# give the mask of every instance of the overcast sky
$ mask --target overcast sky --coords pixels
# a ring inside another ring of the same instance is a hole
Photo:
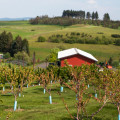
[[[66,9],[73,10],[83,10],[92,12],[94,11],[98,11],[100,19],[102,19],[104,13],[109,13],[111,18],[112,19],[116,20],[120,20],[120,0],[0,0],[0,18],[8,17],[11,18],[29,17],[34,17],[44,15],[49,15],[50,17],[55,16],[61,16],[63,11],[64,10],[68,10]]]

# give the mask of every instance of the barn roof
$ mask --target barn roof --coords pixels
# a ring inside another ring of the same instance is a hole
[[[74,55],[78,54],[93,60],[96,61],[98,61],[96,58],[89,53],[86,52],[76,48],[73,48],[69,49],[58,52],[58,59],[60,59]]]

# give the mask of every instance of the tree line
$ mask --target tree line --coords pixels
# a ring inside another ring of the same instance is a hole
[[[99,18],[99,14],[96,10],[96,12],[89,13],[91,12],[87,12],[80,10],[81,11],[68,10],[64,10],[62,14],[63,15],[59,17],[55,17],[51,18],[46,15],[47,16],[38,16],[35,18],[29,20],[30,24],[39,24],[54,25],[68,26],[76,24],[86,24],[100,26],[116,29],[118,29],[120,25],[120,21],[112,21],[110,18],[110,17],[109,13],[105,13],[103,17],[103,20],[100,20]]]
[[[75,18],[86,19],[84,18],[89,19],[93,19],[94,21],[94,19],[98,20],[99,16],[97,11],[95,12],[91,12],[93,13],[88,12],[86,13],[85,11],[79,10],[81,11],[68,10],[64,10],[62,16],[63,17],[74,17]],[[109,14],[108,13],[108,15],[109,15]],[[106,17],[106,16],[105,15],[105,17]]]
[[[1,33],[0,36],[0,52],[4,53],[8,53],[6,52],[10,53],[11,57],[15,56],[13,55],[19,52],[25,51],[28,55],[30,54],[29,51],[29,47],[28,40],[26,39],[22,39],[19,35],[14,39],[13,40],[13,36],[11,32],[8,33],[5,31]]]

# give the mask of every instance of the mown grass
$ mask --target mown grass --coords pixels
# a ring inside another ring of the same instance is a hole
[[[51,43],[47,42],[43,43],[36,42],[38,37],[40,36],[40,35],[45,37],[46,39],[50,36],[54,34],[61,34],[65,35],[66,33],[77,32],[83,33],[83,32],[91,35],[94,37],[99,36],[97,37],[101,37],[104,35],[106,38],[111,39],[111,34],[120,34],[120,29],[113,29],[105,28],[100,26],[84,25],[75,25],[66,27],[62,26],[52,25],[32,25],[27,21],[12,21],[10,22],[0,22],[0,33],[4,31],[4,30],[8,32],[12,32],[14,38],[18,35],[22,36],[23,38],[27,38],[29,42],[31,56],[31,58],[34,51],[36,52],[36,58],[40,58],[40,60],[44,60],[49,53],[50,53],[50,49],[60,46],[65,46],[66,50],[68,48],[74,48],[72,47],[78,48],[87,52],[89,52],[95,56],[99,61],[103,61],[107,60],[111,57],[113,57],[114,60],[118,60],[118,59],[120,55],[120,48],[119,46],[111,45],[101,45],[83,44],[74,44],[56,43]],[[101,32],[104,34],[97,34]]]
[[[65,103],[67,103],[69,109],[71,114],[74,115],[76,115],[76,110],[75,106],[76,100],[76,96],[74,92],[69,89],[65,87],[64,88],[64,92],[60,94],[62,95],[60,96],[56,93],[61,90],[59,84],[53,84],[51,88],[52,88],[52,93],[51,91],[53,104],[49,104],[49,97],[48,93],[44,94],[43,93],[43,87],[41,86],[37,86],[26,88],[23,89],[22,97],[18,97],[17,99],[18,103],[18,108],[19,106],[22,111],[19,111],[13,112],[14,98],[14,97],[12,94],[8,93],[0,95],[0,99],[4,100],[3,101],[3,103],[0,103],[0,112],[1,120],[5,120],[7,115],[11,115],[10,116],[9,120],[71,120],[71,119],[66,109],[65,110],[65,106],[62,101],[61,98],[63,98],[65,99]],[[116,120],[118,115],[117,110],[117,109],[114,105],[108,104],[95,116],[95,120]],[[91,114],[96,111],[100,108],[100,104],[93,99],[91,99],[89,104],[87,105],[86,109],[88,114]],[[94,91],[90,88],[89,87],[88,91],[94,94]],[[84,120],[88,120],[85,116],[84,119]],[[23,96],[24,94],[24,98]]]

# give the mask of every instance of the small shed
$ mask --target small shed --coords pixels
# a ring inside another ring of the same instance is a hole
[[[0,54],[0,59],[3,59],[3,54]]]
[[[89,65],[93,63],[96,63],[98,60],[92,55],[91,54],[76,48],[72,48],[70,49],[69,49],[58,52],[58,59],[60,59],[61,67],[64,67],[65,66],[64,61],[64,60],[68,60],[67,61],[69,65],[74,67],[75,66],[81,66],[83,64],[89,64]]]

